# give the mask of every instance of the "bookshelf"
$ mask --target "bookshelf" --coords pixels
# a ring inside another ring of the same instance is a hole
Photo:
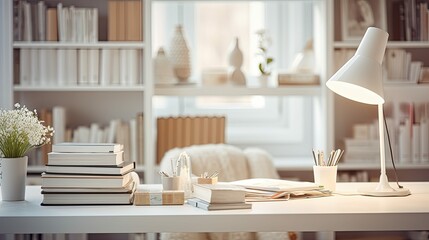
[[[350,134],[352,125],[358,122],[369,122],[377,115],[370,108],[345,101],[332,94],[323,84],[333,71],[334,65],[333,52],[338,49],[355,49],[358,45],[358,41],[341,41],[341,31],[337,19],[341,19],[340,14],[340,0],[325,0],[315,1],[315,15],[319,20],[320,25],[314,33],[318,36],[315,46],[320,53],[321,71],[321,84],[316,86],[219,87],[195,85],[181,86],[155,86],[153,77],[152,62],[154,55],[153,43],[152,14],[152,6],[159,2],[173,4],[180,1],[143,0],[145,6],[141,10],[143,22],[142,26],[143,41],[107,41],[107,28],[108,0],[102,0],[90,2],[78,0],[63,0],[65,7],[74,4],[78,7],[94,7],[99,9],[99,41],[88,43],[36,41],[32,42],[13,41],[13,0],[2,1],[2,12],[8,23],[2,27],[3,32],[11,33],[2,41],[3,62],[2,66],[1,77],[10,80],[1,82],[1,107],[9,108],[17,101],[25,101],[30,108],[51,108],[61,103],[67,109],[71,109],[71,119],[69,125],[76,128],[79,124],[86,125],[95,122],[106,125],[111,119],[120,118],[132,118],[137,112],[144,112],[144,150],[144,163],[140,164],[137,169],[144,177],[145,182],[152,182],[156,179],[155,146],[154,116],[152,103],[154,96],[265,96],[310,96],[320,100],[319,105],[323,120],[316,141],[323,144],[326,149],[343,147],[343,139]],[[17,83],[17,69],[13,67],[14,59],[22,49],[133,49],[142,53],[140,57],[142,72],[139,77],[139,83],[134,85],[73,85],[69,86],[41,85],[21,85]],[[385,84],[386,98],[398,101],[404,101],[409,100],[411,94],[414,101],[429,101],[427,95],[428,85],[420,84],[392,84]],[[429,48],[429,43],[425,41],[392,41],[388,43],[388,48],[400,48],[426,52]],[[367,164],[347,164],[346,170],[358,170],[367,168]],[[406,169],[421,168],[421,165],[405,164]],[[40,166],[31,167],[33,174],[41,170]],[[56,4],[59,2],[47,0],[48,5]],[[79,99],[84,99],[92,103],[87,104]],[[358,116],[353,112],[359,112],[365,113]],[[429,63],[429,59],[423,59],[425,63]],[[279,167],[279,172],[287,169]],[[103,116],[97,116],[89,113],[96,113]]]
[[[386,101],[385,110],[388,117],[392,117],[395,125],[393,133],[394,154],[400,180],[427,180],[421,172],[426,170],[428,162],[402,162],[400,158],[398,138],[399,132],[399,125],[403,120],[398,112],[398,105],[405,103],[413,103],[415,113],[419,112],[420,104],[429,102],[429,97],[427,93],[429,86],[425,83],[413,83],[407,82],[408,77],[399,83],[393,81],[387,77],[384,87]],[[334,94],[331,99],[333,126],[332,130],[333,144],[344,149],[344,139],[353,137],[353,126],[357,124],[367,124],[377,119],[376,108],[362,104],[355,103]],[[429,65],[429,60],[427,53],[429,53],[429,42],[422,37],[414,37],[407,40],[406,36],[400,38],[398,34],[398,30],[403,23],[394,23],[401,18],[395,15],[395,7],[391,4],[411,4],[418,1],[393,1],[383,0],[381,1],[370,1],[374,12],[378,10],[376,4],[385,5],[386,21],[386,27],[381,27],[390,33],[389,41],[387,45],[385,58],[386,68],[388,65],[388,52],[397,49],[401,49],[411,54],[411,61],[421,61],[425,67]],[[333,13],[331,17],[330,32],[330,53],[333,57],[331,63],[330,70],[330,74],[335,73],[335,69],[338,65],[334,56],[336,51],[355,51],[359,45],[359,41],[344,40],[343,28],[342,25],[346,24],[342,17],[344,10],[341,6],[345,1],[334,0],[331,10]],[[350,171],[358,171],[360,170],[369,172],[369,178],[377,176],[378,160],[367,162],[351,161],[347,163],[347,158],[339,170]],[[390,154],[386,157],[388,169],[392,168],[390,161]],[[422,112],[421,110],[415,117],[419,123]],[[388,68],[383,76],[390,76],[390,72]],[[394,177],[393,173],[389,173],[389,179],[393,181]],[[405,28],[412,28],[412,26],[405,25]],[[419,12],[414,15],[418,16]]]
[[[1,102],[1,107],[8,108],[12,106],[14,102],[25,102],[28,107],[37,109],[61,106],[67,110],[67,127],[76,128],[81,125],[87,126],[94,122],[102,126],[108,125],[111,119],[129,119],[139,112],[144,112],[144,161],[137,165],[137,170],[147,183],[156,182],[157,176],[156,172],[155,153],[156,142],[153,127],[156,119],[154,116],[152,103],[155,96],[284,96],[309,96],[318,99],[319,108],[327,109],[325,98],[326,91],[323,85],[311,86],[275,86],[261,87],[257,86],[241,87],[216,87],[196,85],[159,87],[154,84],[152,65],[153,52],[152,5],[160,2],[171,4],[182,1],[169,1],[147,0],[142,1],[144,6],[140,10],[142,14],[142,32],[143,36],[141,41],[108,41],[108,17],[109,11],[108,0],[102,0],[89,2],[80,0],[70,0],[58,1],[44,0],[48,7],[55,7],[58,3],[62,3],[65,9],[72,5],[78,8],[94,8],[98,9],[99,20],[98,41],[85,43],[54,41],[13,41],[13,27],[7,31],[10,38],[5,44],[6,55],[16,67],[10,67],[11,72],[2,72],[1,76],[9,80],[1,83],[2,94],[5,100]],[[126,85],[93,85],[73,84],[69,85],[45,84],[20,84],[18,63],[19,52],[23,50],[74,50],[78,51],[83,49],[90,50],[99,50],[130,49],[141,52],[140,58],[142,71],[139,77],[138,84]],[[321,71],[321,82],[325,81],[327,67],[325,66],[327,55],[322,46],[327,39],[323,29],[327,28],[325,10],[331,1],[316,1],[314,9],[320,13],[321,26],[318,27],[320,36],[315,44],[319,49],[320,53],[319,60],[322,64]],[[2,1],[2,12],[9,14],[6,22],[13,24],[14,1],[15,0]],[[29,173],[37,174],[43,171],[43,166],[37,165],[29,167]],[[323,130],[318,135],[318,142],[324,143],[328,131]],[[321,125],[326,124],[324,114]]]

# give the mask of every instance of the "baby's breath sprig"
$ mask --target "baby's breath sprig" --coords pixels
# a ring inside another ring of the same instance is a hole
[[[42,121],[38,119],[37,110],[29,111],[25,105],[21,107],[19,103],[15,103],[15,109],[11,110],[0,110],[0,153],[2,157],[11,158],[23,157],[31,149],[42,146],[45,144],[49,143],[54,133],[54,129],[50,126],[44,126]]]

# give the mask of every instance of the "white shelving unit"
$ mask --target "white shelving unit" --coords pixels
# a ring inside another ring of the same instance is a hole
[[[263,96],[310,96],[319,99],[318,103],[322,113],[329,110],[326,96],[327,92],[323,84],[326,80],[328,59],[327,54],[327,49],[322,46],[329,42],[327,33],[330,0],[322,0],[314,1],[315,11],[319,26],[314,31],[317,36],[314,46],[318,49],[319,56],[318,63],[321,67],[321,85],[317,86],[243,87],[230,87],[226,86],[212,87],[196,85],[184,86],[155,86],[152,69],[152,5],[158,2],[173,3],[182,1],[143,0],[143,17],[143,42],[117,42],[101,41],[94,43],[35,42],[12,42],[12,16],[13,0],[1,1],[2,22],[6,22],[10,28],[5,32],[8,37],[2,36],[2,48],[3,58],[8,60],[9,65],[5,67],[7,71],[2,71],[0,76],[7,81],[1,81],[1,94],[3,99],[0,108],[11,108],[15,101],[25,101],[30,108],[50,107],[67,102],[66,109],[70,107],[75,109],[81,106],[86,111],[102,112],[99,107],[105,109],[106,115],[119,117],[123,115],[130,115],[135,114],[136,109],[144,112],[144,166],[137,166],[137,171],[144,173],[144,182],[149,183],[155,181],[156,177],[155,151],[156,147],[153,110],[152,103],[154,96]],[[143,74],[142,79],[143,85],[129,86],[27,86],[14,84],[13,65],[13,52],[22,49],[137,49],[143,51]],[[322,144],[330,145],[327,141],[329,132],[326,117],[322,117],[321,130],[317,137]],[[29,173],[37,173],[43,171],[43,166],[33,166],[29,168]],[[103,5],[107,5],[108,0],[98,0],[94,4],[104,7]],[[92,103],[84,105],[82,98],[90,99]],[[83,3],[79,0],[74,0],[76,8]],[[127,109],[127,102],[134,107]],[[98,116],[96,120],[103,120],[103,116]],[[107,100],[110,106],[103,106]],[[72,117],[72,121],[76,121],[76,117]],[[67,1],[68,5],[74,1]],[[80,112],[73,112],[74,115]]]
[[[332,132],[331,136],[334,138],[332,142],[336,145],[343,146],[342,142],[345,137],[351,137],[352,125],[359,123],[368,123],[377,118],[376,108],[363,104],[355,103],[338,96],[333,96],[331,104],[333,110],[332,119]],[[429,102],[429,84],[398,83],[386,82],[384,85],[385,97],[387,102]],[[332,5],[331,24],[329,24],[330,30],[328,38],[333,41],[328,45],[330,48],[330,55],[333,56],[333,52],[338,49],[357,49],[360,41],[341,41],[341,0],[334,0]],[[428,56],[429,50],[429,41],[388,41],[386,50],[392,48],[400,48],[409,51],[413,51],[424,52],[423,56]],[[346,162],[338,166],[340,170],[379,170],[379,161],[375,159],[373,163],[350,163]],[[428,164],[424,163],[400,163],[395,159],[398,171],[406,171],[408,175],[414,171],[420,171],[428,168]],[[429,57],[423,57],[423,59],[418,59],[423,61],[426,67],[429,63]],[[330,76],[334,73],[332,58]],[[391,168],[390,159],[388,159],[388,168]],[[392,181],[394,176],[388,176]],[[382,0],[388,3],[388,0]],[[412,176],[405,176],[411,178],[412,180]],[[394,18],[399,16],[393,16]]]

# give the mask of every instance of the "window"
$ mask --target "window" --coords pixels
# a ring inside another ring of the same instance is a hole
[[[225,2],[195,2],[167,3],[158,2],[154,4],[153,38],[154,54],[162,46],[168,50],[169,42],[176,24],[182,24],[192,55],[192,79],[199,79],[203,70],[213,68],[228,68],[228,53],[235,38],[238,37],[240,46],[244,56],[242,69],[246,76],[248,81],[253,81],[258,74],[257,61],[255,54],[257,45],[256,31],[265,28],[272,40],[272,44],[269,49],[269,54],[274,57],[274,69],[287,69],[296,53],[302,50],[305,44],[313,36],[312,1],[289,1],[257,2],[253,1]],[[276,157],[280,158],[309,156],[313,140],[313,97],[266,97],[262,96],[214,97],[158,97],[154,99],[155,109],[155,114],[162,115],[173,115],[177,114],[192,115],[227,115],[227,142],[242,147],[255,146],[264,148]]]

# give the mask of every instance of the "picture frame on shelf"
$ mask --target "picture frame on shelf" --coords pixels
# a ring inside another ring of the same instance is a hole
[[[385,0],[341,0],[341,7],[342,41],[348,41],[361,40],[365,32],[368,27],[376,27],[387,31],[386,9],[386,5]]]

